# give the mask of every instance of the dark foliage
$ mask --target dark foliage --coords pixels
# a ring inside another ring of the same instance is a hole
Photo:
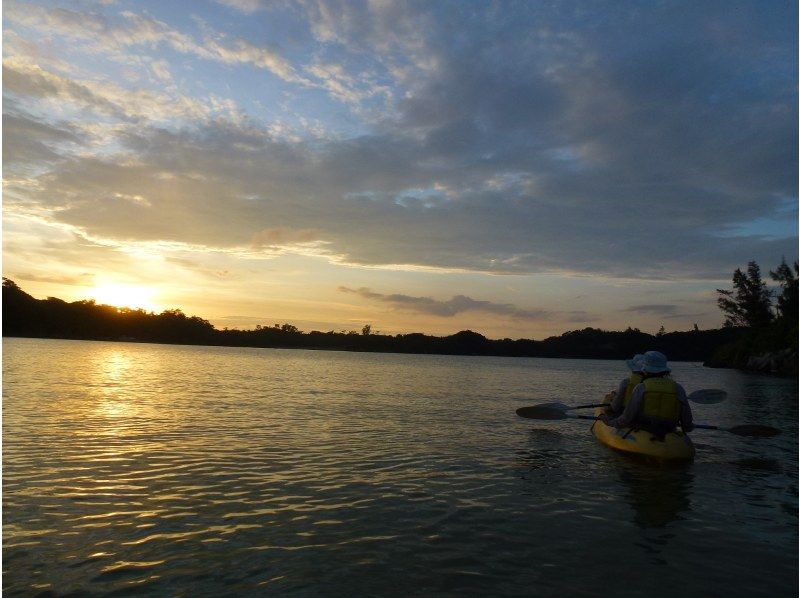
[[[777,315],[775,323],[779,333],[784,335],[780,342],[785,346],[797,349],[798,333],[798,275],[800,271],[797,260],[794,262],[793,269],[789,267],[784,259],[778,268],[770,273],[772,279],[780,284],[780,294],[778,294],[776,307]]]
[[[444,337],[415,333],[392,336],[372,332],[371,327],[365,326],[361,332],[302,332],[292,325],[257,326],[254,330],[218,330],[209,322],[198,317],[190,317],[175,309],[156,314],[137,309],[121,309],[88,301],[67,302],[54,298],[38,300],[26,293],[11,280],[3,279],[3,336],[10,336],[98,340],[116,340],[161,343],[344,350],[353,351],[440,354],[621,359],[648,350],[660,350],[674,360],[701,361],[708,358],[717,346],[734,341],[742,332],[736,328],[666,333],[654,336],[629,327],[624,333],[590,328],[570,332],[540,341],[525,339],[490,340],[478,333],[468,330]]]
[[[769,325],[773,318],[771,307],[772,292],[768,289],[766,284],[761,277],[760,268],[756,262],[750,261],[745,275],[738,267],[733,274],[733,290],[718,289],[718,305],[726,316],[725,324],[729,326],[750,327],[760,328]]]
[[[794,269],[789,267],[784,259],[775,271],[770,272],[771,278],[780,285],[777,293],[769,290],[760,276],[760,269],[755,262],[749,262],[747,275],[737,268],[733,275],[733,290],[720,290],[719,306],[726,315],[726,326],[739,326],[743,333],[737,339],[718,348],[706,364],[715,367],[731,367],[797,376],[798,330],[798,263],[794,263]],[[776,305],[772,304],[772,297],[776,296]]]
[[[138,309],[117,308],[105,305],[98,305],[93,301],[79,301],[70,303],[51,297],[44,300],[37,300],[22,290],[11,280],[3,278],[3,335],[79,339],[108,340],[133,339],[149,342],[192,344],[201,344],[213,341],[217,332],[210,322],[197,317],[188,317],[179,310],[167,310],[158,315]]]

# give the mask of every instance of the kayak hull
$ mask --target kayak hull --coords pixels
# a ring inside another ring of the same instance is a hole
[[[599,420],[592,425],[592,433],[601,443],[619,452],[632,456],[640,457],[650,461],[663,462],[669,462],[688,461],[694,458],[695,448],[689,436],[679,431],[667,434],[663,440],[659,440],[650,432],[642,430],[634,431],[629,428],[618,429],[608,426]],[[605,407],[595,409],[595,415],[599,416],[603,414]],[[610,403],[613,397],[613,393],[606,396],[603,403]]]

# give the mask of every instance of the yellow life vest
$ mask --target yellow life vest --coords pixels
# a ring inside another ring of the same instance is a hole
[[[638,373],[632,372],[628,381],[623,399],[623,407],[627,406],[631,399],[634,390],[637,385],[643,381],[643,376]]]
[[[639,416],[648,419],[664,420],[679,423],[681,407],[676,388],[676,382],[672,379],[661,377],[644,378],[645,390],[642,409]]]

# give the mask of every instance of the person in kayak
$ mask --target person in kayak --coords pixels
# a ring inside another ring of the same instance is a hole
[[[610,412],[616,416],[621,414],[624,408],[630,401],[635,387],[643,381],[644,377],[641,366],[645,355],[640,354],[636,354],[632,359],[626,360],[626,365],[631,371],[629,377],[622,379],[619,384],[616,392],[610,406]]]
[[[659,436],[674,431],[679,424],[684,432],[689,432],[693,429],[692,414],[684,388],[671,378],[666,356],[656,351],[647,351],[641,360],[642,382],[633,388],[630,399],[620,415],[603,414],[600,419],[607,425],[618,428],[631,428],[648,430]]]

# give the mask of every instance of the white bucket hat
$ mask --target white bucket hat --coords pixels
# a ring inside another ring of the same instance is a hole
[[[640,354],[636,354],[633,358],[626,360],[625,362],[627,366],[631,371],[636,372],[641,371],[641,367],[643,359],[644,359],[644,355]]]
[[[670,371],[667,361],[667,357],[663,354],[657,351],[649,351],[644,354],[641,366],[643,371],[649,373],[661,373]]]

